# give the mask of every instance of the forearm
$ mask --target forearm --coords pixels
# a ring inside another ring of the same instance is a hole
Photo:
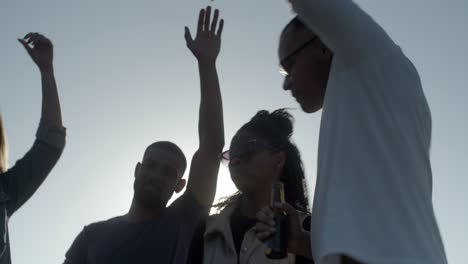
[[[224,146],[224,133],[222,104],[218,78],[214,61],[213,63],[199,63],[200,80],[201,90],[201,98],[199,114],[199,131],[200,145],[198,150],[194,155],[192,160],[188,185],[188,190],[192,191],[195,197],[201,206],[208,208],[212,205],[216,191],[217,178],[219,167],[219,156]]]
[[[55,127],[59,128],[63,127],[62,120],[61,110],[57,87],[54,74],[53,66],[48,67],[40,68],[41,77],[42,81],[42,106],[41,121],[45,126],[50,127]]]
[[[201,97],[199,113],[199,131],[200,149],[212,151],[218,156],[224,146],[224,135],[223,112],[222,101],[218,76],[215,62],[199,62],[200,85],[201,91]]]

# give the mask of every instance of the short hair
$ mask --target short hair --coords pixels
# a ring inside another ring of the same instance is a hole
[[[183,162],[183,168],[185,172],[185,170],[187,166],[187,161],[184,153],[183,152],[176,144],[169,141],[160,141],[153,143],[147,147],[144,153],[144,156],[146,156],[149,149],[153,148],[157,148],[166,150],[178,156]]]
[[[313,32],[309,30],[305,24],[300,20],[298,16],[295,16],[285,27],[283,30],[284,33],[287,30],[291,30],[295,31],[302,30],[306,30],[310,32],[310,33],[314,33]]]
[[[6,171],[8,166],[8,151],[6,137],[6,133],[3,124],[3,122],[1,114],[0,115],[0,173],[2,173]]]
[[[282,39],[284,37],[286,33],[291,32],[291,33],[306,32],[312,35],[317,35],[309,29],[299,18],[298,16],[295,16],[284,28],[282,31],[281,36]]]
[[[308,27],[307,26],[298,16],[296,16],[286,25],[281,33],[280,40],[284,40],[286,36],[286,34],[299,34],[301,33],[306,35],[308,34],[312,37],[310,38],[315,38],[321,43],[321,47],[324,52],[327,50],[333,54],[333,53],[322,41],[319,36]]]

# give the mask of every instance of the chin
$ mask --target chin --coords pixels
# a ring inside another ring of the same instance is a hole
[[[245,193],[245,192],[249,192],[250,188],[251,190],[252,188],[249,183],[249,182],[238,179],[233,179],[233,181],[237,189],[242,192]]]
[[[302,110],[306,113],[315,113],[322,109],[322,106],[320,105],[314,105],[310,106],[310,105],[301,104],[301,106]]]
[[[142,206],[149,209],[157,209],[165,207],[167,200],[165,203],[164,200],[160,195],[148,192],[146,193],[142,192],[144,193],[140,193],[137,197],[137,199],[141,206]]]

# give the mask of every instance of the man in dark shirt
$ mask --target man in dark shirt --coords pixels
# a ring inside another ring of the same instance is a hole
[[[69,264],[80,263],[142,263],[184,263],[194,227],[199,222],[204,220],[208,212],[207,208],[200,206],[191,192],[188,191],[168,207],[164,211],[159,217],[143,222],[133,222],[129,220],[129,215],[117,217],[111,219],[86,226],[76,239],[73,245],[67,254],[65,263]]]
[[[222,105],[216,66],[216,59],[220,50],[223,19],[218,23],[219,11],[215,10],[211,24],[211,7],[200,10],[197,37],[193,40],[187,27],[185,36],[188,48],[198,60],[201,89],[201,100],[199,114],[199,135],[200,145],[192,160],[187,191],[167,208],[167,203],[174,192],[179,192],[185,187],[185,181],[182,177],[186,168],[186,160],[182,151],[173,143],[164,141],[154,143],[146,149],[142,162],[136,165],[134,187],[134,195],[130,211],[125,215],[89,225],[80,233],[67,253],[65,264],[107,264],[131,263],[135,264],[158,263],[185,263],[192,236],[196,226],[207,217],[215,195],[220,153],[224,145],[224,135]]]

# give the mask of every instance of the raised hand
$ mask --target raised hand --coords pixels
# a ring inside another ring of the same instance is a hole
[[[215,62],[218,55],[220,51],[221,43],[221,35],[223,30],[224,22],[223,18],[220,20],[218,25],[219,14],[219,10],[216,9],[214,13],[213,19],[211,22],[211,7],[209,6],[205,9],[200,10],[198,22],[197,33],[195,39],[192,38],[189,28],[185,26],[185,37],[187,46],[199,62],[208,63]]]
[[[29,33],[22,39],[17,39],[24,47],[32,59],[37,65],[41,70],[47,69],[48,68],[52,68],[53,62],[53,44],[49,39],[42,35],[38,33]]]

